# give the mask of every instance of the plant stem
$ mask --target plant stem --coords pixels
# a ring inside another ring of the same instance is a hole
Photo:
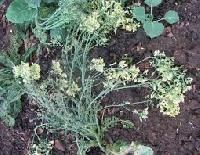
[[[103,107],[105,108],[118,107],[120,107],[128,105],[134,105],[146,103],[151,101],[152,100],[147,100],[145,101],[138,102],[132,103],[126,103],[115,105],[110,105]]]

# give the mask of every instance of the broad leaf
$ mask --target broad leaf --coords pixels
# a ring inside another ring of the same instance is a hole
[[[55,29],[50,30],[50,34],[51,40],[58,43],[59,42],[61,42],[64,36],[64,34],[65,34],[63,29],[57,28]]]
[[[146,34],[152,38],[156,37],[160,35],[161,35],[164,30],[164,25],[162,23],[156,22],[145,22],[143,25],[144,31],[145,29]]]
[[[59,1],[57,0],[42,0],[46,3],[57,3]]]
[[[143,7],[134,7],[132,13],[135,18],[139,21],[144,22],[146,18],[145,12],[145,8]]]
[[[0,0],[0,6],[2,4],[4,0]]]
[[[169,10],[165,15],[164,17],[166,21],[170,24],[173,24],[179,21],[179,17],[177,12],[172,10]]]
[[[145,0],[145,2],[148,6],[153,7],[155,7],[159,5],[160,3],[161,5],[162,0]]]
[[[134,150],[134,155],[153,155],[154,152],[153,152],[152,148],[142,145],[138,145],[136,148],[135,152]]]
[[[10,22],[15,23],[22,23],[30,21],[32,21],[35,17],[37,13],[37,10],[29,7],[28,4],[24,1],[26,0],[14,0],[10,5],[8,8],[6,15],[7,18]]]
[[[41,0],[25,0],[25,1],[28,5],[30,8],[36,8],[40,7]]]

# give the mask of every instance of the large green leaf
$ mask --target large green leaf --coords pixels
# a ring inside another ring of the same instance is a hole
[[[0,0],[0,6],[2,4],[4,0]]]
[[[144,22],[146,18],[145,12],[145,8],[143,7],[139,7],[141,6],[137,7],[134,7],[132,12],[134,17],[139,21]]]
[[[57,3],[59,1],[57,0],[42,0],[46,3]]]
[[[29,5],[24,1],[26,0],[14,0],[10,5],[7,11],[6,15],[7,19],[13,23],[22,23],[30,21],[32,21],[35,17],[37,13],[37,10],[29,7]]]
[[[144,31],[145,29],[146,34],[152,38],[156,37],[160,35],[161,35],[164,30],[164,25],[163,24],[156,21],[154,22],[150,22],[148,21],[143,24]]]
[[[145,2],[148,6],[152,7],[159,6],[157,5],[161,4],[162,0],[145,0]]]
[[[171,24],[173,24],[179,21],[179,17],[177,12],[172,10],[169,10],[165,15],[164,17],[167,22]]]
[[[36,8],[40,7],[41,0],[25,0],[25,1],[28,5],[30,8]]]

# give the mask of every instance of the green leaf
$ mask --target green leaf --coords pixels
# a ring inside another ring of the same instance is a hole
[[[6,15],[7,18],[10,22],[15,23],[20,23],[18,24],[26,22],[31,21],[34,19],[37,13],[37,10],[29,7],[29,5],[24,1],[26,0],[14,0],[10,5],[8,8]]]
[[[179,21],[179,17],[177,12],[172,10],[169,10],[165,15],[164,17],[166,21],[170,24],[173,24]]]
[[[136,148],[135,152],[134,150],[134,155],[153,155],[154,152],[153,152],[152,148],[142,145],[138,145]]]
[[[57,3],[59,1],[57,0],[42,0],[46,3]]]
[[[64,34],[64,30],[59,28],[55,28],[55,29],[50,30],[50,34],[51,40],[57,42],[61,42]]]
[[[159,5],[160,3],[161,5],[162,0],[145,0],[145,2],[148,6],[153,7],[155,7]]]
[[[132,11],[133,16],[139,21],[144,22],[146,18],[145,12],[145,8],[143,7],[139,7],[141,6],[137,7],[134,7]]]
[[[0,0],[0,6],[4,1],[5,0]]]
[[[156,37],[160,35],[161,35],[164,30],[164,27],[162,23],[156,22],[150,22],[148,21],[143,24],[144,31],[145,29],[146,34],[152,38]]]
[[[41,0],[25,0],[25,1],[28,5],[30,8],[36,8],[40,7]]]
[[[4,65],[6,67],[11,68],[15,65],[14,64],[10,59],[9,56],[0,51],[1,52],[0,59],[0,64]]]

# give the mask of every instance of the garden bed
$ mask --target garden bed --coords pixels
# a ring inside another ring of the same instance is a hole
[[[149,39],[142,28],[133,33],[122,30],[117,30],[116,34],[111,34],[112,38],[105,47],[95,47],[91,52],[90,57],[95,58],[100,57],[104,58],[105,62],[109,64],[120,61],[125,54],[129,57],[131,57],[133,62],[136,63],[151,55],[156,50],[164,51],[167,56],[174,57],[176,65],[183,65],[184,69],[187,69],[187,75],[193,78],[192,89],[186,93],[185,102],[180,104],[181,109],[179,115],[175,117],[164,116],[156,107],[150,105],[148,117],[141,122],[138,116],[131,111],[120,108],[112,108],[103,112],[107,116],[116,116],[122,119],[129,120],[134,123],[134,128],[129,129],[125,129],[120,125],[113,127],[106,132],[105,138],[108,143],[112,143],[118,140],[124,140],[128,142],[136,141],[151,147],[156,155],[198,155],[200,151],[200,8],[200,1],[196,0],[189,0],[177,2],[173,1],[165,1],[159,9],[155,10],[156,15],[163,15],[167,10],[174,9],[179,13],[180,19],[179,23],[171,26],[167,25],[163,34],[157,38],[153,39]],[[0,123],[0,155],[26,155],[29,151],[32,140],[34,134],[34,130],[38,122],[34,120],[37,116],[36,112],[38,107],[34,104],[26,100],[26,96],[24,96],[22,110],[17,116],[15,124],[13,128],[8,128],[4,123]],[[53,153],[56,155],[76,155],[77,147],[73,142],[74,138],[72,134],[63,135],[63,133],[54,134],[39,128],[36,132],[49,139],[49,141],[54,141]],[[119,104],[124,101],[135,102],[139,102],[148,93],[143,89],[132,89],[122,90],[117,92],[113,92],[106,96],[102,101],[101,105],[107,105],[115,103]],[[10,23],[5,20],[5,10],[9,3],[4,1],[4,5],[0,9],[0,49],[3,50],[9,45],[9,34],[12,29]],[[59,55],[59,48],[53,48],[49,52],[44,50],[40,58],[40,63],[42,67],[43,76],[48,69],[48,64]],[[102,154],[99,148],[92,148],[88,155],[98,155]],[[140,69],[146,69],[150,65],[145,62],[140,64]],[[35,61],[33,56],[31,61]]]

